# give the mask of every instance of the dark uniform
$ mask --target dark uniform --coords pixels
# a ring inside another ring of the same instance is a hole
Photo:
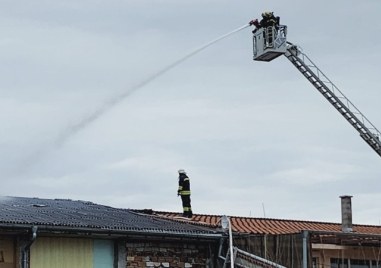
[[[262,14],[262,19],[259,24],[261,25],[259,26],[266,28],[266,27],[270,27],[274,26],[277,27],[279,25],[280,19],[279,17],[275,17],[273,13],[274,12],[265,12],[263,13]]]
[[[262,19],[259,23],[261,28],[267,29],[264,31],[264,35],[265,41],[267,38],[267,45],[272,46],[273,38],[274,40],[273,32],[272,28],[268,29],[270,27],[275,27],[276,30],[278,30],[278,27],[280,22],[280,18],[274,16],[273,12],[263,12],[262,15]],[[266,35],[266,31],[268,35],[267,37]]]
[[[179,175],[179,178],[178,195],[180,195],[182,200],[183,212],[183,216],[186,217],[191,218],[193,215],[191,207],[191,201],[190,197],[191,193],[190,188],[190,181],[184,170],[180,170],[178,171]]]

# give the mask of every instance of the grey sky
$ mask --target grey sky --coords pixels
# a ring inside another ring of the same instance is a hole
[[[376,0],[296,1],[227,1],[223,0],[193,1],[156,0],[94,1],[0,1],[0,72],[0,168],[2,179],[1,195],[80,199],[118,207],[181,211],[180,201],[177,197],[177,169],[186,168],[191,178],[194,213],[217,214],[326,221],[340,221],[340,195],[353,194],[354,223],[381,224],[380,191],[381,160],[340,115],[284,57],[270,63],[252,62],[251,29],[245,29],[214,45],[138,90],[61,144],[55,144],[58,138],[110,100],[120,95],[198,47],[243,25],[266,10],[273,10],[288,27],[288,40],[297,44],[368,118],[376,127],[381,128],[379,75],[380,61],[381,2]]]

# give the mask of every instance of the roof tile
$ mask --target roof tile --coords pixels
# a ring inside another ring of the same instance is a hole
[[[290,234],[299,233],[303,231],[328,232],[341,232],[341,223],[335,223],[310,221],[279,219],[263,218],[239,217],[230,217],[233,232],[256,234]],[[195,223],[200,222],[208,224],[212,227],[217,227],[217,226],[222,215],[211,215],[195,214],[191,221]],[[363,234],[381,235],[381,226],[353,224],[353,232]],[[170,219],[179,214],[178,213],[168,212],[154,211],[153,214],[163,216]]]

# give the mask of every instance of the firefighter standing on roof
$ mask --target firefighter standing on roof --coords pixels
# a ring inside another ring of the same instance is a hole
[[[191,218],[193,215],[191,207],[191,201],[190,197],[191,193],[190,188],[190,182],[189,178],[186,173],[185,170],[181,169],[179,170],[178,171],[179,177],[178,196],[180,195],[182,200],[183,212],[183,216],[186,217]]]

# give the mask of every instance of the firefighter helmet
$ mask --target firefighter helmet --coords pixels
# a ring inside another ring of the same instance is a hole
[[[186,174],[186,173],[184,169],[179,169],[178,172],[180,174]]]
[[[263,12],[262,15],[263,18],[268,18],[272,16],[273,14],[273,12]]]

